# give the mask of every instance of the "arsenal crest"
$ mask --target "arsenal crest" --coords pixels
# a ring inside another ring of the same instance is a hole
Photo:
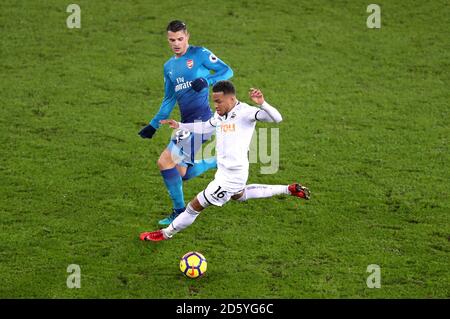
[[[192,68],[194,65],[194,61],[192,59],[188,59],[190,60],[187,60],[187,66],[189,69],[193,69]]]

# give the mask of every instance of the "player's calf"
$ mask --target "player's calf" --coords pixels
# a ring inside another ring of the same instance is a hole
[[[289,195],[305,199],[310,199],[310,192],[308,188],[298,183],[288,185],[276,185],[258,184],[254,184],[246,185],[243,191],[233,196],[232,199],[240,201],[245,201],[251,199],[268,198],[279,195]]]
[[[186,228],[192,224],[203,209],[203,208],[195,197],[187,206],[185,210],[175,218],[171,224],[167,227],[163,229],[151,232],[145,232],[140,235],[140,239],[146,241],[157,241],[166,240],[171,238],[177,233],[181,231]]]

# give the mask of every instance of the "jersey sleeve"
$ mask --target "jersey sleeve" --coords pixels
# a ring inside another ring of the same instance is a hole
[[[168,119],[176,103],[176,98],[175,94],[174,87],[170,79],[167,75],[164,68],[164,97],[159,110],[150,122],[151,125],[156,129],[160,127],[159,121],[164,119]]]
[[[216,111],[210,119],[204,122],[184,123],[179,123],[179,127],[180,129],[189,131],[193,133],[200,134],[204,134],[213,132],[217,129],[215,128],[220,125],[220,120],[218,115]]]
[[[185,123],[179,123],[179,127],[180,129],[189,131],[193,133],[200,134],[205,134],[210,133],[215,131],[216,127],[213,123],[212,121],[213,117],[207,121],[203,122]]]
[[[256,117],[257,114],[260,110],[261,109],[253,106],[247,106],[245,110],[245,119],[251,122],[257,121],[258,120]]]
[[[203,66],[209,70],[213,70],[215,72],[206,77],[209,85],[213,85],[217,82],[222,80],[226,80],[230,79],[233,75],[233,70],[226,64],[220,59],[212,53],[212,52],[205,48],[201,48],[201,53],[200,51]]]
[[[250,121],[273,122],[278,123],[282,121],[282,117],[278,110],[266,102],[264,102],[259,108],[251,106],[248,108],[247,113],[247,119]]]

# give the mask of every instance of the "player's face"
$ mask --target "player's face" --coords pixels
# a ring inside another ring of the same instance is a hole
[[[178,56],[182,56],[186,52],[188,45],[189,35],[187,32],[183,31],[171,32],[173,31],[169,31],[167,32],[168,40],[169,44],[173,52]]]
[[[225,95],[223,92],[213,92],[213,95],[212,95],[215,108],[218,114],[221,116],[225,115],[228,112],[234,107],[235,103],[235,99],[234,95],[230,94]]]

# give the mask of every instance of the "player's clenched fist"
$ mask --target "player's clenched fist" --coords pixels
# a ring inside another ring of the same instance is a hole
[[[161,120],[160,123],[163,124],[168,124],[172,129],[176,129],[179,128],[179,123],[176,121],[172,119],[168,119],[170,120]]]
[[[206,88],[209,86],[208,81],[204,78],[201,77],[196,79],[191,83],[192,88],[197,92],[199,92],[205,88]]]
[[[264,97],[261,91],[261,90],[254,88],[250,88],[249,95],[253,102],[254,102],[259,105],[261,105],[265,102]]]
[[[151,124],[149,124],[143,128],[138,134],[143,138],[152,138],[156,130]]]

